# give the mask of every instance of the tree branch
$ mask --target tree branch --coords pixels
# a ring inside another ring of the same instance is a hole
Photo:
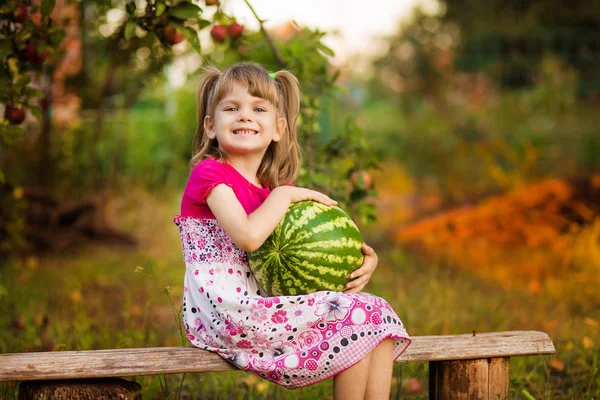
[[[268,33],[264,27],[263,23],[264,21],[260,19],[256,12],[248,0],[244,0],[246,4],[249,8],[259,23],[260,27],[260,30],[273,54],[278,63],[280,68],[283,69],[287,68],[287,64],[276,47],[271,37]]]

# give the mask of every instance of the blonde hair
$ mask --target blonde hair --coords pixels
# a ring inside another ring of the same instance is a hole
[[[300,103],[300,92],[298,80],[293,74],[287,71],[281,71],[271,74],[260,65],[255,63],[243,62],[237,63],[222,71],[213,66],[207,67],[199,83],[197,98],[197,130],[193,144],[193,155],[190,162],[192,167],[207,158],[211,157],[223,161],[226,157],[219,148],[217,140],[208,138],[204,129],[204,121],[206,116],[214,117],[215,106],[231,92],[234,82],[244,85],[252,96],[259,97],[268,101],[278,110],[278,118],[286,118],[286,127],[278,142],[271,142],[265,153],[258,170],[257,176],[261,183],[272,189],[278,186],[292,183],[296,177],[300,166],[301,159],[300,148],[296,133],[296,125]]]

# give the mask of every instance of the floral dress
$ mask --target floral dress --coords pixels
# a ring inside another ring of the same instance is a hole
[[[260,287],[249,268],[246,252],[236,246],[214,218],[201,218],[190,216],[177,216],[174,221],[179,226],[185,265],[183,318],[186,334],[191,344],[203,349],[216,352],[239,368],[290,389],[307,386],[331,377],[354,365],[386,338],[393,338],[394,359],[400,356],[411,342],[400,319],[385,300],[367,293],[350,294],[341,292],[321,291],[306,295],[269,297]],[[185,193],[193,192],[192,198],[196,199],[199,192],[187,189]]]

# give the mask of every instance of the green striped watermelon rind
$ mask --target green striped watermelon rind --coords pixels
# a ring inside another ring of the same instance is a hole
[[[281,222],[261,247],[254,252],[248,253],[249,264],[258,282],[269,295],[293,295],[310,293],[321,290],[342,291],[349,280],[348,275],[362,265],[364,256],[361,249],[363,241],[359,230],[348,214],[338,207],[327,206],[313,201],[304,201],[292,204]],[[276,264],[282,264],[278,271],[272,270]]]

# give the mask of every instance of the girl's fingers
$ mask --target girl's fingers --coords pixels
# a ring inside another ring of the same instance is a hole
[[[345,290],[346,293],[357,293],[361,291],[366,285],[366,283],[359,285]]]
[[[357,287],[360,286],[364,287],[367,283],[369,280],[370,276],[368,275],[362,275],[351,281],[346,284],[345,287],[347,289],[352,289]]]
[[[336,201],[325,195],[319,192],[313,192],[316,193],[315,200],[316,200],[326,205],[336,205],[337,203]]]
[[[367,243],[363,243],[362,248],[363,254],[368,255],[366,256],[371,256],[375,255],[374,249],[366,244]]]

